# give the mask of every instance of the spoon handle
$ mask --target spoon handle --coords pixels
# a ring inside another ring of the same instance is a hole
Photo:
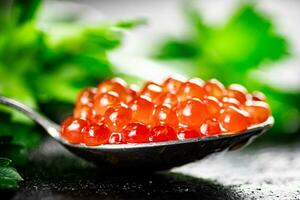
[[[0,104],[2,104],[17,110],[29,117],[40,125],[53,137],[57,139],[59,138],[59,132],[60,128],[59,125],[58,125],[42,115],[35,111],[31,108],[24,104],[13,99],[3,96],[0,95]]]

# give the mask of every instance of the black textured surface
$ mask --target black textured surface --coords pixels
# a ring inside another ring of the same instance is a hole
[[[152,174],[118,174],[114,171],[104,171],[84,161],[73,156],[49,138],[36,151],[32,153],[32,161],[27,166],[20,170],[25,180],[20,184],[20,188],[14,193],[9,194],[11,199],[31,199],[133,199],[227,199],[300,199],[300,144],[278,145],[271,144],[269,145],[252,146],[241,151],[217,154],[198,162],[174,169],[170,172],[163,172]]]

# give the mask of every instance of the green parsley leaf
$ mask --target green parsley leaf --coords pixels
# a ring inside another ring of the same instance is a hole
[[[13,168],[8,165],[12,162],[9,159],[0,157],[0,189],[12,189],[17,187],[18,186],[17,183],[18,182],[23,180],[19,173]]]

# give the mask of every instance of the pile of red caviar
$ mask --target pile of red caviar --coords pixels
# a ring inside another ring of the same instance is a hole
[[[140,143],[180,140],[203,137],[221,134],[230,134],[247,129],[250,126],[261,123],[267,120],[270,115],[270,110],[269,106],[265,101],[265,97],[261,92],[248,93],[244,86],[237,84],[233,84],[227,87],[215,79],[205,81],[195,78],[187,81],[183,81],[173,78],[169,78],[160,84],[152,82],[146,82],[143,87],[139,90],[129,87],[120,77],[102,82],[97,88],[87,88],[80,93],[77,98],[73,116],[68,118],[62,123],[61,136],[71,143],[76,144],[81,143],[90,146],[105,144]]]

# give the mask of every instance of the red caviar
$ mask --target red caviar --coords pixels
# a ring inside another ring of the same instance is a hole
[[[152,136],[151,140],[154,142],[159,142],[172,140],[176,140],[178,139],[175,130],[171,127],[167,125],[160,125],[155,127],[154,127],[152,131]]]
[[[189,99],[179,104],[179,105],[177,109],[177,113],[180,123],[184,125],[197,128],[197,127],[201,125],[209,114],[208,113],[207,105],[202,101],[200,99],[192,98],[194,99]]]
[[[108,129],[104,124],[100,125],[94,124],[92,125],[87,127],[83,132],[83,143],[90,146],[96,146],[105,143],[107,143],[111,134],[110,129]]]
[[[140,90],[126,84],[126,82],[119,78],[103,81],[97,88],[85,88],[77,97],[73,116],[68,118],[62,123],[61,130],[61,137],[74,144],[84,144],[90,146],[95,146],[105,144],[116,144],[158,142],[174,140],[182,140],[194,138],[199,138],[222,134],[233,134],[246,129],[250,126],[265,122],[270,117],[271,113],[269,105],[265,102],[266,98],[263,93],[258,92],[248,93],[246,89],[241,85],[235,83],[226,88],[222,83],[215,79],[206,81],[196,78],[184,81],[173,78],[169,78],[160,84],[152,82],[147,82]]]
[[[179,89],[179,91],[177,93],[178,96],[180,101],[184,101],[194,97],[196,98],[203,99],[206,95],[206,93],[202,86],[202,85],[197,84],[193,82],[188,81],[188,82],[183,83]]]
[[[182,128],[181,127],[178,131],[177,136],[179,140],[189,139],[194,138],[198,138],[203,136],[200,132],[194,129]]]
[[[153,114],[153,120],[155,125],[165,124],[175,128],[177,127],[179,122],[175,111],[169,106],[167,105],[160,105],[156,107]]]
[[[150,141],[150,137],[151,135],[150,131],[147,127],[147,126],[140,123],[131,123],[127,125],[127,126],[123,131],[123,136],[124,140],[130,143],[143,143],[148,142]]]

